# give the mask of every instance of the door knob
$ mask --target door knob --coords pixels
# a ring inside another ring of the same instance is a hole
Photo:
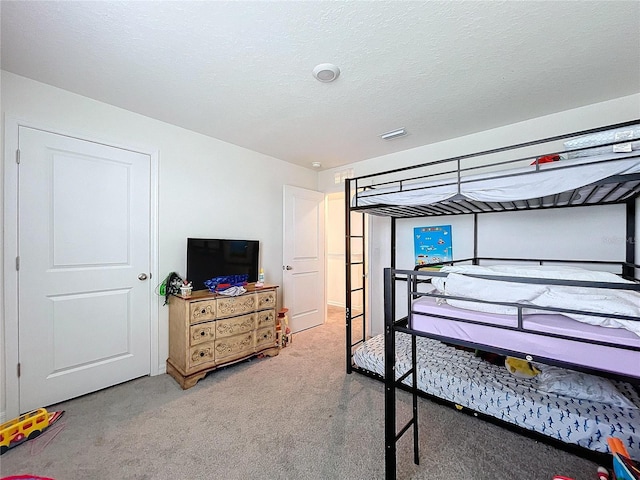
[[[148,277],[146,273],[141,273],[138,275],[138,279],[142,281],[146,280]]]

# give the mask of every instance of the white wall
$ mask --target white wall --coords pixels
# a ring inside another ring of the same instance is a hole
[[[478,255],[484,257],[562,259],[566,258],[588,260],[625,261],[625,205],[609,206],[577,207],[570,210],[557,209],[541,211],[530,211],[484,214],[478,216]],[[473,257],[473,217],[470,215],[398,220],[396,225],[397,241],[397,268],[414,269],[414,256],[413,227],[451,225],[453,241],[453,255],[456,260]]]
[[[186,258],[186,236],[202,236],[254,238],[260,240],[262,262],[268,281],[282,284],[282,185],[289,184],[330,193],[344,190],[344,186],[334,184],[334,172],[352,167],[356,176],[558,134],[640,118],[640,94],[552,115],[472,135],[373,159],[318,173],[202,135],[2,71],[0,82],[0,108],[3,114],[17,117],[42,126],[132,147],[159,151],[159,272],[155,272],[157,281],[171,271],[184,273]],[[521,212],[509,227],[502,216],[481,220],[488,229],[481,231],[481,241],[485,248],[510,249],[523,256],[522,239],[512,240],[511,233],[532,224],[553,225],[561,236],[566,232],[563,226],[579,215],[588,217],[592,214],[572,214],[571,219],[551,217],[525,216],[534,212]],[[371,237],[370,256],[372,333],[382,332],[382,268],[389,265],[389,219],[372,217],[370,223]],[[593,245],[597,252],[608,255],[622,244],[621,234],[601,231],[587,244],[577,237],[573,244]],[[466,249],[463,231],[469,228],[463,219],[439,218],[432,224],[452,224],[454,228],[454,254],[463,253]],[[158,367],[163,368],[167,353],[167,312],[159,298],[159,346]],[[3,360],[0,372],[0,415],[5,409],[5,369]],[[539,247],[546,241],[545,230],[533,228]],[[411,229],[411,223],[397,229],[407,243],[403,229]],[[582,228],[592,236],[597,230],[588,225]],[[183,202],[189,202],[188,214],[184,214]],[[232,199],[221,204],[220,198]],[[429,225],[422,220],[417,226]],[[601,221],[609,221],[605,213]],[[404,261],[411,261],[405,252]],[[4,336],[0,343],[4,347]]]
[[[344,184],[334,184],[334,177],[336,172],[352,169],[355,177],[428,162],[529,141],[591,128],[595,128],[621,122],[630,121],[640,118],[640,93],[636,94],[542,117],[437,143],[374,158],[319,172],[318,189],[326,193],[344,191]],[[383,141],[374,136],[371,141]],[[392,140],[399,143],[403,140]]]
[[[597,260],[624,260],[625,245],[624,206],[604,207],[506,213],[479,215],[479,256],[505,256],[563,258]],[[345,188],[334,183],[334,174],[339,171],[352,168],[356,177],[364,175],[514,144],[632,120],[640,119],[640,94],[620,98],[446,141],[355,163],[319,173],[319,189],[326,192],[334,192]],[[382,277],[384,268],[390,265],[390,219],[372,216],[370,224],[370,252],[369,269],[371,304],[369,311],[372,334],[382,333],[383,329]],[[471,217],[438,217],[429,219],[402,220],[397,223],[398,268],[413,268],[413,249],[412,230],[414,226],[452,225],[454,258],[473,256]],[[640,238],[640,201],[637,201],[636,238]],[[636,264],[640,259],[640,247],[636,241]]]
[[[317,186],[317,172],[301,167],[162,122],[2,71],[1,88],[3,123],[7,114],[39,126],[133,148],[159,151],[159,272],[154,272],[154,282],[160,283],[170,271],[186,274],[186,237],[245,238],[260,240],[261,260],[268,282],[282,285],[282,211],[283,185],[287,184],[315,190]],[[168,352],[168,326],[167,307],[162,306],[164,298],[158,298],[159,310],[159,343],[158,368],[162,371]],[[0,414],[5,411],[5,374],[13,375],[14,367],[0,368],[1,376]]]

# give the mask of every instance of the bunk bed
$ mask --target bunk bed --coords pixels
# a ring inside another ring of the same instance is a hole
[[[621,437],[634,457],[640,456],[640,401],[637,386],[640,382],[640,268],[635,259],[636,200],[640,195],[640,120],[628,122],[347,179],[345,188],[347,373],[355,371],[385,381],[385,478],[396,478],[396,442],[412,427],[415,459],[418,464],[417,396],[424,396],[550,442],[574,447],[579,452],[608,452],[607,436]],[[582,259],[484,258],[478,253],[478,216],[485,213],[591,206],[623,204],[626,218],[624,262]],[[409,270],[396,268],[396,220],[447,215],[470,215],[473,223],[473,256]],[[353,234],[356,213],[391,217],[391,265],[384,269],[384,333],[367,340],[365,290],[366,258],[354,260],[354,241],[365,243],[364,215],[359,234]],[[396,388],[408,389],[413,395],[412,419],[396,431]],[[505,359],[522,359],[535,374],[515,377],[502,363]],[[362,305],[354,309],[353,294],[360,295]],[[359,326],[360,336],[354,340],[354,324]]]

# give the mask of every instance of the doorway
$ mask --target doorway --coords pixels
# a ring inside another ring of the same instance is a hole
[[[141,376],[157,373],[157,336],[157,304],[154,300],[151,278],[157,267],[155,224],[155,187],[158,154],[145,153],[50,131],[8,120],[6,126],[7,160],[15,146],[16,162],[5,162],[5,240],[5,298],[5,340],[7,365],[17,364],[16,370],[6,368],[6,415],[13,416],[31,409],[52,404]],[[12,258],[16,260],[12,268],[6,268]]]
[[[326,211],[327,277],[327,304],[331,307],[345,308],[346,288],[346,276],[345,213],[345,192],[327,193],[326,200],[327,207]],[[351,274],[352,278],[352,287],[359,290],[368,279],[365,263],[363,264],[365,249],[369,247],[365,241],[351,240],[351,255],[353,263]],[[352,212],[352,235],[361,237],[367,228],[367,223],[362,221],[362,214]],[[365,300],[364,289],[356,292],[352,295],[352,313],[357,314],[362,313]]]
[[[326,310],[325,297],[325,206],[323,193],[284,184],[283,191],[283,275],[284,299],[291,311],[290,318],[291,331],[294,333],[320,325],[325,321]]]

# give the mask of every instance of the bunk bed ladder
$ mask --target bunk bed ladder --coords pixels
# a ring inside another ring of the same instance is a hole
[[[346,335],[346,370],[349,375],[353,369],[352,357],[354,347],[364,342],[366,338],[366,302],[365,290],[366,286],[365,241],[365,213],[352,212],[349,206],[349,200],[351,196],[351,186],[350,179],[345,179],[345,264],[346,268],[345,277],[346,292],[345,307]],[[352,215],[359,215],[359,229],[352,228]],[[353,328],[355,320],[359,321],[357,338],[354,340]],[[354,230],[360,231],[354,234]],[[356,295],[359,301],[355,301]],[[360,260],[356,258],[359,254]],[[353,309],[357,306],[357,311]]]
[[[413,334],[411,339],[412,351],[412,363],[411,368],[396,380],[396,371],[395,362],[385,362],[385,480],[396,480],[396,443],[413,426],[414,464],[419,465],[418,399],[417,376],[417,337]],[[385,328],[384,332],[385,338],[385,358],[395,358],[395,309],[393,300],[395,296],[395,275],[391,268],[384,268],[384,308]],[[412,413],[411,417],[397,432],[396,417],[396,389],[411,375]],[[407,279],[408,289],[411,282],[415,283],[415,278],[411,280]]]
[[[395,387],[401,387],[404,380],[410,376],[412,379],[411,387],[412,399],[412,415],[410,419],[400,430],[395,436],[395,443],[406,433],[409,428],[413,427],[414,457],[414,463],[419,466],[418,423],[418,390],[416,387],[417,383],[417,338],[414,334],[411,339],[412,343],[412,367],[394,382]]]

